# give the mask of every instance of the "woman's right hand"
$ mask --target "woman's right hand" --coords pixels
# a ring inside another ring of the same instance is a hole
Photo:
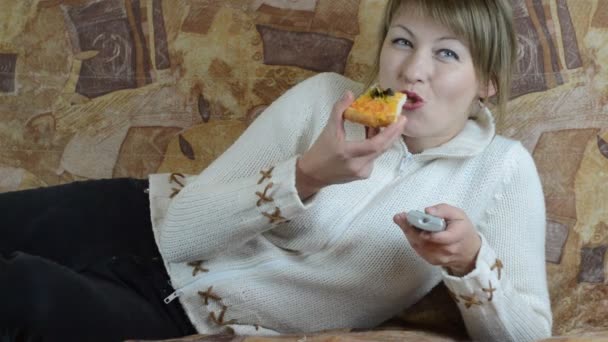
[[[343,113],[354,100],[353,94],[348,90],[344,95],[334,106],[329,120],[318,138],[308,151],[304,153],[297,163],[296,172],[296,186],[301,199],[305,199],[316,193],[322,188],[329,185],[345,183],[356,180],[365,179],[369,177],[373,169],[374,160],[385,151],[401,136],[407,120],[402,114],[397,121],[384,129],[376,129],[366,128],[366,139],[362,141],[346,141]]]

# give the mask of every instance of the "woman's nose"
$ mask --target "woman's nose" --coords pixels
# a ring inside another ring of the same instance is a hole
[[[406,82],[410,84],[421,82],[425,82],[429,77],[432,72],[433,65],[432,64],[432,57],[421,51],[415,51],[405,57],[402,66],[402,71],[401,73]]]

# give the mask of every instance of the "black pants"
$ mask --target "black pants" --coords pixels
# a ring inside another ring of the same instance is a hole
[[[0,341],[119,341],[127,339],[161,339],[196,333],[177,300],[165,305],[162,299],[173,291],[154,241],[150,223],[148,198],[144,191],[148,181],[131,179],[111,179],[75,183],[45,188],[0,194]]]

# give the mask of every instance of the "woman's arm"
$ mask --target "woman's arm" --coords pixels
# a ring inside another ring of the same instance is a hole
[[[502,186],[493,197],[493,203],[489,205],[484,218],[478,226],[482,240],[474,270],[463,277],[454,277],[444,271],[444,281],[458,304],[470,335],[475,341],[531,341],[551,336],[552,318],[546,278],[545,257],[545,232],[546,218],[543,192],[537,171],[532,156],[518,143],[505,157],[505,178],[501,180]]]
[[[166,216],[160,228],[159,240],[160,248],[168,262],[181,262],[195,260],[206,260],[229,248],[233,248],[299,214],[306,208],[299,198],[295,184],[295,169],[297,156],[307,149],[320,129],[316,122],[323,123],[333,104],[328,96],[319,96],[330,88],[338,88],[338,92],[350,85],[347,79],[329,74],[321,74],[302,82],[286,92],[265,110],[232,145],[193,181],[180,191],[171,202]]]
[[[306,207],[302,200],[310,204],[309,198],[326,185],[345,183],[368,177],[373,168],[374,160],[391,146],[400,136],[407,119],[402,116],[396,122],[360,141],[350,141],[346,139],[343,114],[354,99],[352,93],[345,91],[358,86],[338,74],[322,74],[306,81],[288,92],[269,107],[224,154],[199,176],[195,182],[187,185],[172,202],[160,235],[160,248],[166,259],[173,262],[197,260],[206,260],[225,250],[240,246],[252,238],[302,213]]]

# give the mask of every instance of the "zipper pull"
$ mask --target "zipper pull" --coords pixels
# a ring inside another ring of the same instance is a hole
[[[171,303],[174,300],[183,294],[183,292],[179,290],[176,290],[164,299],[164,303],[167,304]]]
[[[403,172],[405,169],[407,165],[407,164],[412,158],[413,157],[411,153],[407,152],[406,153],[406,154],[401,160],[399,168],[400,172]]]

